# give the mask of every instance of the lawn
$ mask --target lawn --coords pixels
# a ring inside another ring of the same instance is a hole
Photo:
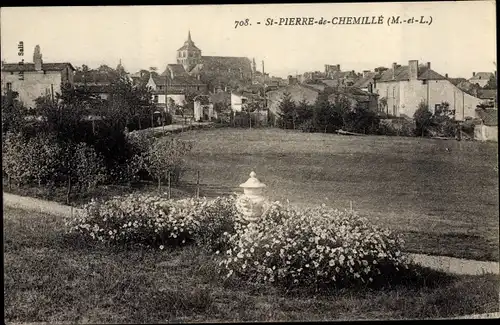
[[[494,143],[379,136],[342,136],[330,134],[304,133],[274,129],[248,129],[219,128],[186,132],[177,135],[194,143],[194,148],[187,158],[187,169],[181,185],[171,191],[174,199],[196,194],[196,174],[200,171],[200,195],[210,197],[243,191],[237,186],[246,181],[251,170],[255,171],[259,179],[267,185],[266,194],[270,199],[311,206],[323,203],[341,208],[349,208],[352,201],[353,208],[376,223],[389,227],[404,234],[409,252],[449,256],[481,260],[499,261],[498,146]],[[145,184],[133,189],[123,186],[103,186],[92,192],[72,196],[73,205],[89,201],[91,197],[108,198],[133,191],[147,192],[156,191],[156,184]],[[44,188],[13,188],[11,193],[53,200],[64,203],[66,199],[66,188],[59,188],[50,193]]]
[[[498,311],[498,278],[493,275],[471,276],[453,276],[421,269],[422,277],[376,290],[342,291],[315,293],[303,291],[286,293],[271,286],[260,286],[219,278],[217,272],[217,260],[193,247],[161,251],[135,249],[127,250],[102,245],[65,234],[62,218],[4,208],[4,322],[96,323],[211,322],[325,320],[436,318]]]
[[[353,137],[328,134],[313,134],[271,129],[222,129],[190,131],[179,136],[196,144],[188,159],[188,170],[184,178],[187,183],[184,187],[193,193],[197,170],[201,173],[201,195],[214,196],[242,190],[237,186],[245,181],[252,169],[256,172],[259,179],[267,185],[268,198],[302,205],[314,205],[325,203],[342,208],[348,208],[351,200],[354,208],[375,222],[403,232],[406,236],[408,249],[413,252],[445,255],[483,260],[499,261],[498,240],[499,236],[498,173],[497,144],[448,140],[376,136]]]

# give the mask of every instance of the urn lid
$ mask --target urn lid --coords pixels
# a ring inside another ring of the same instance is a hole
[[[250,174],[250,178],[244,183],[239,185],[240,187],[245,188],[263,188],[267,186],[265,184],[260,182],[256,177],[256,174],[253,170]]]

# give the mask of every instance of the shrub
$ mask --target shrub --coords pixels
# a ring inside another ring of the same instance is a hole
[[[75,149],[74,157],[68,159],[74,159],[75,174],[78,182],[82,187],[89,189],[95,188],[97,185],[105,182],[107,178],[107,172],[104,164],[104,160],[100,154],[98,154],[94,148],[84,143],[79,143]]]
[[[20,134],[8,132],[2,139],[2,171],[9,177],[9,182],[13,181],[19,184],[27,182],[29,178],[29,172],[26,168],[29,164],[29,158],[26,154],[26,141]]]
[[[379,228],[368,223],[366,219],[360,217],[354,212],[331,209],[324,206],[313,209],[298,209],[273,203],[258,223],[247,225],[235,223],[236,232],[228,237],[230,247],[225,253],[226,257],[219,265],[224,265],[226,276],[238,276],[253,282],[273,282],[287,286],[302,285],[319,287],[323,285],[369,283],[389,270],[393,271],[405,266],[405,257],[401,254],[402,239],[388,230]]]
[[[144,164],[145,168],[151,177],[158,181],[158,189],[160,190],[161,186],[161,182],[167,175],[170,171],[171,176],[171,180],[175,183],[179,181],[183,170],[184,156],[190,151],[192,147],[191,143],[169,137],[161,137],[152,142],[145,157]]]
[[[183,245],[194,242],[210,250],[224,247],[224,238],[223,233],[232,231],[233,206],[234,198],[232,197],[209,200],[205,198],[197,199],[169,200],[159,195],[130,194],[122,197],[118,197],[102,202],[94,200],[83,206],[81,211],[72,219],[67,220],[68,232],[76,232],[88,237],[107,243],[122,245],[139,245],[163,248],[168,245],[173,246]]]

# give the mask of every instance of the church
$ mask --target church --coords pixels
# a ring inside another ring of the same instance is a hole
[[[209,56],[202,56],[202,51],[194,44],[189,30],[187,39],[182,47],[177,50],[177,65],[168,65],[163,75],[167,77],[167,88],[169,83],[168,79],[182,88],[183,85],[174,82],[177,76],[187,82],[193,89],[200,90],[205,90],[204,84],[207,91],[212,92],[219,90],[228,90],[251,84],[255,66],[252,67],[252,63],[249,58],[243,57]]]

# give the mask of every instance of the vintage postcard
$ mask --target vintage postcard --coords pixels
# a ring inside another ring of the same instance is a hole
[[[497,65],[495,1],[425,2],[128,6],[2,7],[0,11],[3,220],[4,224],[4,322],[9,323],[171,323],[325,321],[486,318],[499,318],[499,214]]]

